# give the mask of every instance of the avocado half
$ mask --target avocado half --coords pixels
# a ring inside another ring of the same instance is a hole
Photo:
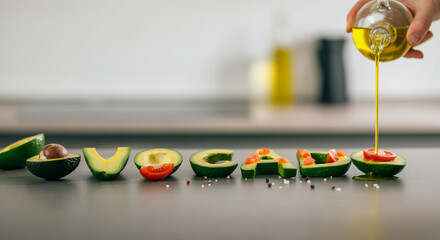
[[[358,169],[366,174],[370,174],[378,176],[390,177],[396,175],[403,170],[406,165],[406,159],[398,155],[394,160],[385,162],[376,161],[364,159],[362,150],[352,154],[351,157],[353,163]]]
[[[300,172],[303,177],[328,177],[332,176],[335,177],[345,175],[349,168],[350,168],[351,162],[350,158],[346,156],[338,157],[336,162],[331,163],[327,163],[327,158],[328,152],[311,152],[311,157],[315,159],[315,163],[308,165],[304,165],[305,158],[303,158],[297,154],[298,163],[300,167]]]
[[[125,167],[128,161],[130,155],[130,151],[131,151],[130,147],[118,147],[115,154],[109,158],[105,158],[101,157],[99,153],[97,152],[96,148],[83,148],[83,153],[87,164],[94,177],[95,177],[101,180],[111,180],[117,177],[120,173]]]
[[[26,166],[29,171],[36,176],[48,180],[56,180],[66,176],[75,170],[78,166],[80,162],[80,158],[81,158],[79,154],[68,154],[65,158],[47,159],[40,159],[38,155],[32,157],[26,160]]]
[[[238,167],[238,163],[232,161],[233,150],[225,149],[206,149],[193,154],[190,158],[190,163],[193,170],[198,176],[215,177],[226,177],[230,175]]]
[[[44,134],[40,134],[25,138],[11,144],[0,150],[0,169],[13,169],[22,168],[26,166],[26,160],[31,157],[37,155],[45,145],[45,138]]]
[[[284,178],[296,177],[297,168],[292,162],[284,163],[278,163],[277,158],[283,158],[281,155],[271,149],[270,150],[269,154],[265,155],[260,155],[260,161],[255,163],[249,164],[243,163],[240,168],[242,174],[242,178],[254,178],[258,175],[263,174],[278,174]],[[258,149],[252,154],[258,153]]]
[[[155,165],[167,163],[174,163],[174,167],[170,175],[177,171],[180,166],[181,166],[183,158],[181,153],[177,151],[172,149],[162,148],[155,148],[139,152],[134,158],[134,162],[138,169],[144,166]]]

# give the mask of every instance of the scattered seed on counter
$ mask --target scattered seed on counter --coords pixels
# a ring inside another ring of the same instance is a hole
[[[281,189],[284,187],[280,186],[277,188]]]
[[[285,185],[290,184],[290,181],[285,179],[283,179],[283,182]]]
[[[209,180],[207,181],[209,185],[210,184],[212,183],[212,180]]]
[[[273,183],[269,183],[267,184],[269,189],[270,187],[271,189],[272,184]]]
[[[324,178],[323,181],[326,182],[327,180],[327,178]]]
[[[227,180],[231,179],[230,178],[230,176],[227,176]]]
[[[307,181],[311,178],[308,177],[306,177],[305,180]]]
[[[315,185],[311,184],[313,185],[310,185],[310,187],[312,190],[315,189]]]
[[[201,187],[204,188],[205,187],[202,183]]]
[[[278,176],[279,179],[281,179],[281,176]]]
[[[330,179],[332,179],[332,176],[330,176]]]
[[[310,184],[311,182],[311,180],[307,180],[307,183]]]
[[[375,188],[378,189],[381,187],[378,185],[376,185]]]
[[[249,179],[245,178],[244,180],[247,181]]]
[[[333,190],[335,190],[335,186],[334,185],[330,188]]]
[[[187,180],[186,183],[188,186],[190,184],[190,180]]]
[[[300,183],[302,183],[301,179],[299,182]]]
[[[365,187],[368,188],[368,184],[365,184]]]
[[[339,192],[343,190],[342,189],[338,187],[339,188],[334,189]]]
[[[215,179],[215,182],[218,182],[218,179]]]
[[[169,188],[170,186],[171,185],[166,185],[166,188]]]
[[[204,179],[207,180],[208,179],[207,176],[204,176]]]
[[[208,187],[212,186],[211,185],[211,183],[208,183]]]
[[[275,182],[272,182],[272,185],[276,185]]]
[[[267,178],[265,179],[266,183],[269,183],[271,181],[269,180],[271,179]]]

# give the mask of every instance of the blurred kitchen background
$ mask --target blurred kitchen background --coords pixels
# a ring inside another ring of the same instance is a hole
[[[73,147],[130,145],[134,146],[203,147],[368,147],[374,145],[374,63],[361,55],[345,30],[347,14],[356,1],[350,0],[327,1],[271,0],[161,0],[62,0],[0,0],[0,145],[4,146],[20,137],[42,132],[46,133],[49,142],[60,142]],[[440,64],[440,20],[430,27],[435,37],[417,48],[425,53],[424,60],[402,59],[380,65],[381,131],[381,142],[385,147],[440,146]],[[274,104],[273,81],[278,56],[290,75],[290,83],[278,91],[287,92],[287,104]]]

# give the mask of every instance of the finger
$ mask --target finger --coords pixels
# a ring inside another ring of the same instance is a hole
[[[347,34],[349,31],[350,33],[353,26],[353,23],[355,19],[357,13],[363,5],[364,5],[371,0],[361,0],[357,2],[349,12],[347,16],[347,23],[346,28]]]
[[[428,31],[424,38],[419,44],[419,45],[425,42],[433,37],[433,33],[430,31]]]
[[[416,58],[420,59],[424,57],[423,53],[421,51],[417,50],[411,48],[404,56],[406,58]]]
[[[434,17],[434,9],[425,4],[420,4],[415,15],[414,19],[409,28],[407,35],[407,39],[410,45],[414,47],[415,46],[419,45],[425,38],[428,32]]]

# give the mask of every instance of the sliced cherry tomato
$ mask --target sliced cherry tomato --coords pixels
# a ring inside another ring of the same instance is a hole
[[[289,160],[286,158],[277,158],[276,161],[277,159],[278,163],[289,163]]]
[[[263,149],[259,149],[258,152],[259,155],[268,155],[270,153],[270,149],[266,148],[261,148]]]
[[[309,152],[306,150],[298,150],[297,153],[300,157],[304,158],[311,157],[310,152]]]
[[[332,163],[337,161],[336,152],[336,150],[334,149],[330,149],[327,156],[327,163]]]
[[[253,154],[249,156],[248,156],[245,161],[246,164],[252,164],[260,161],[260,156],[257,154]]]
[[[306,160],[304,160],[303,165],[313,165],[311,164],[315,163],[315,159],[313,159],[313,158],[309,156],[309,157],[306,158]]]
[[[163,164],[144,166],[140,168],[140,174],[145,178],[151,180],[160,180],[166,177],[172,172],[174,167],[174,163],[165,163]]]
[[[342,150],[341,150],[337,152],[337,156],[339,157],[343,157],[346,156],[346,152]]]
[[[375,150],[376,149],[364,149],[363,151],[363,155],[365,159],[376,161],[390,161],[394,160],[397,156],[397,155],[389,151],[383,150],[378,149],[378,153],[376,155]]]

